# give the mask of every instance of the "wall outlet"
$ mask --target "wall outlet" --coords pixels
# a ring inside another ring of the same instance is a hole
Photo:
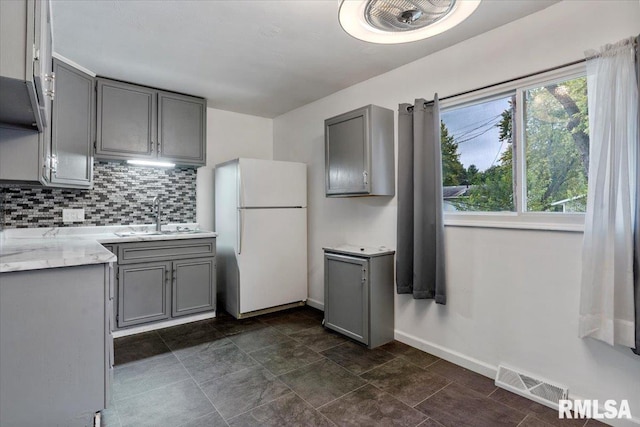
[[[62,217],[63,223],[79,222],[83,222],[85,218],[84,213],[84,208],[78,209],[63,209]]]

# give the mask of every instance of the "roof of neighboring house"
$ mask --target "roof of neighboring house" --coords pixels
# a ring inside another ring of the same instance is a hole
[[[448,199],[459,198],[457,197],[465,196],[468,191],[473,187],[466,185],[459,186],[443,186],[443,198]]]

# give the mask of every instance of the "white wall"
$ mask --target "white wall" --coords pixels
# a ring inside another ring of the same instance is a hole
[[[205,166],[198,169],[196,187],[197,221],[202,229],[214,230],[214,168],[216,164],[240,157],[267,159],[273,159],[273,123],[272,119],[242,114],[211,108],[207,108],[207,162]]]
[[[569,386],[571,395],[601,399],[628,399],[635,418],[640,419],[640,357],[632,355],[629,349],[613,348],[592,340],[577,339],[581,233],[446,227],[448,304],[444,306],[396,294],[396,338],[493,377],[498,364],[503,363]],[[640,6],[637,0],[627,2],[605,1],[564,1],[542,11],[339,92],[274,119],[274,159],[301,161],[309,164],[309,296],[312,302],[323,304],[323,246],[348,242],[360,245],[383,245],[395,247],[396,198],[357,198],[329,199],[324,197],[323,121],[327,118],[370,103],[396,110],[398,104],[422,97],[431,98],[436,90],[441,97],[517,77],[583,58],[584,51],[640,33]]]

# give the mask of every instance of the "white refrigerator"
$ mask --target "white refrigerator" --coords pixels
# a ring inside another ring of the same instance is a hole
[[[217,165],[215,169],[215,229],[217,233],[217,279],[218,295],[228,313],[237,318],[247,317],[278,308],[284,308],[307,300],[307,188],[306,165],[302,163],[241,158]]]

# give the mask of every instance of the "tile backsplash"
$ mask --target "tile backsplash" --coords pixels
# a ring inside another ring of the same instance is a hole
[[[162,169],[133,166],[121,163],[96,161],[94,165],[94,187],[90,190],[78,190],[49,188],[7,187],[0,188],[0,229],[13,228],[106,225],[117,225],[152,224],[155,220],[151,204],[154,197],[159,194],[162,205],[162,223],[184,223],[196,221],[196,169],[190,168]],[[85,208],[85,221],[81,223],[62,223],[62,208]]]

